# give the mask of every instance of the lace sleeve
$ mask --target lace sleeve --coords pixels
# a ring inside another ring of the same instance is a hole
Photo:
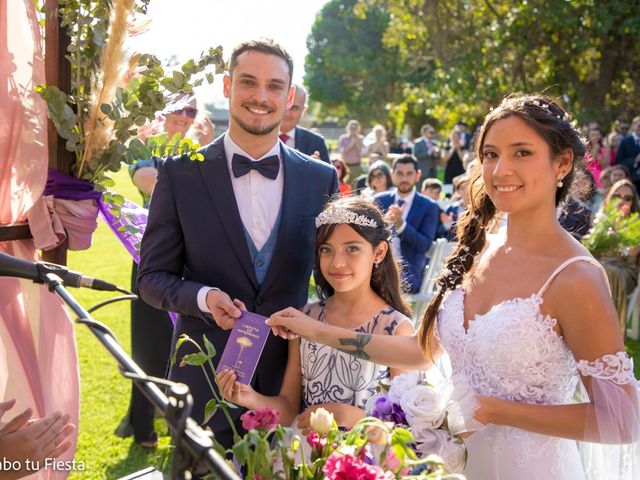
[[[636,479],[640,478],[640,407],[638,383],[633,374],[633,360],[623,351],[612,354],[606,354],[593,361],[579,360],[577,364],[577,370],[583,377],[588,388],[586,393],[592,406],[587,411],[584,437],[588,441],[580,443],[580,447],[588,477],[601,480]]]
[[[635,381],[633,370],[633,362],[626,352],[621,351],[614,354],[607,354],[593,361],[579,360],[577,364],[577,370],[582,376],[611,381],[618,385],[625,385]]]

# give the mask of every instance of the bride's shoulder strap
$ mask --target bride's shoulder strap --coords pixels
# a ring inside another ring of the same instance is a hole
[[[557,275],[561,272],[568,266],[576,262],[581,261],[585,261],[592,264],[598,268],[603,274],[608,287],[608,281],[606,273],[604,269],[600,263],[592,257],[586,256],[576,256],[570,258],[565,261],[554,270],[549,277],[537,294],[540,298],[543,295]]]

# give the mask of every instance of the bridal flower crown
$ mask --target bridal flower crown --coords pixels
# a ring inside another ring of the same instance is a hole
[[[344,209],[329,208],[318,215],[315,221],[316,229],[322,225],[333,224],[352,224],[366,227],[377,228],[378,226],[376,221],[364,215],[360,215],[348,210]]]

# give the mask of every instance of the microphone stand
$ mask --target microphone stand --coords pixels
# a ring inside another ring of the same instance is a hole
[[[170,428],[175,447],[171,479],[191,479],[191,470],[201,464],[206,465],[215,476],[224,480],[240,480],[239,476],[231,469],[222,456],[213,449],[213,434],[204,430],[189,416],[194,402],[187,386],[181,383],[162,381],[161,383],[169,386],[169,397],[165,395],[154,382],[131,358],[122,348],[106,325],[94,320],[88,311],[83,308],[66,289],[61,278],[53,273],[45,273],[44,278],[50,291],[56,293],[78,316],[77,322],[85,324],[118,362],[124,376],[132,379],[154,407],[161,411]]]

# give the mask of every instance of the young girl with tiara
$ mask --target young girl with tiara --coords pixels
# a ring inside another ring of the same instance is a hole
[[[556,207],[568,194],[576,166],[586,149],[568,114],[552,99],[539,95],[512,95],[487,115],[475,143],[481,171],[471,181],[471,203],[457,225],[458,246],[437,280],[438,289],[425,313],[419,335],[411,338],[359,334],[321,324],[291,308],[276,313],[267,321],[278,334],[290,338],[296,335],[331,346],[352,344],[351,353],[394,367],[426,368],[445,351],[451,360],[454,385],[458,379],[471,385],[478,405],[473,417],[484,426],[465,439],[469,459],[463,473],[472,480],[516,479],[521,480],[630,480],[640,478],[640,406],[632,359],[627,355],[603,267],[557,222]],[[489,232],[498,212],[508,213],[507,227],[494,234]]]
[[[390,230],[380,211],[371,201],[355,197],[348,197],[331,202],[317,218],[315,269],[320,301],[308,304],[303,309],[304,314],[325,324],[348,329],[357,334],[401,335],[411,336],[414,332],[409,309],[401,297],[399,269],[390,251],[388,242]],[[296,425],[305,434],[309,428],[311,413],[320,407],[332,412],[338,425],[349,429],[363,416],[365,403],[373,394],[378,381],[401,372],[367,360],[365,356],[355,357],[339,348],[333,348],[307,340],[294,339],[290,342],[288,362],[280,396],[267,397],[256,392],[249,386],[237,382],[235,372],[228,370],[220,372],[218,378],[224,398],[234,403],[252,409],[267,406],[280,411],[282,424],[288,425],[300,411]]]

